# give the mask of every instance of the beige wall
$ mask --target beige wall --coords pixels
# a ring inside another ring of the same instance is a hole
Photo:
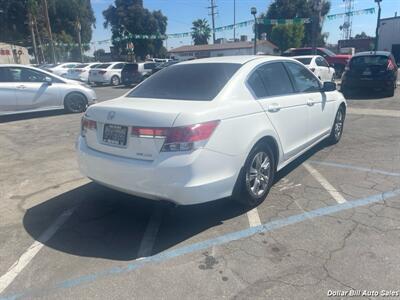
[[[27,48],[19,46],[2,43],[0,43],[0,64],[22,64],[26,65],[30,64],[28,51]],[[18,53],[21,52],[21,54]]]

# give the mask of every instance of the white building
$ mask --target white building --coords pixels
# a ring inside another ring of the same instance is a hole
[[[22,64],[27,65],[30,63],[29,56],[27,48],[15,45],[8,44],[0,42],[0,64]]]
[[[388,51],[392,52],[398,63],[400,63],[400,16],[394,16],[396,17],[381,19],[380,22],[379,33],[378,50]]]
[[[217,44],[201,45],[187,45],[172,49],[169,52],[170,55],[178,59],[202,58],[211,57],[223,56],[242,55],[252,55],[254,52],[254,42],[246,41],[241,41],[239,42],[230,42]],[[265,40],[258,40],[257,43],[257,54],[277,54],[278,47],[269,41]]]

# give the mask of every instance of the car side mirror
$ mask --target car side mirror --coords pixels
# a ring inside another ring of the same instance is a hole
[[[324,82],[323,83],[322,91],[325,92],[335,91],[336,89],[336,83],[328,81]]]
[[[48,85],[52,85],[52,78],[47,76],[47,77],[44,78],[44,83]]]

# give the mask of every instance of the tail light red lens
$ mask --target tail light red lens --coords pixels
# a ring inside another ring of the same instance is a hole
[[[210,138],[215,129],[218,125],[220,121],[212,121],[203,123],[186,126],[179,127],[165,128],[153,128],[131,127],[131,135],[134,136],[144,138],[165,138],[164,144],[161,151],[165,152],[176,151],[188,151],[194,149],[196,142],[204,141]]]
[[[97,129],[97,125],[96,121],[90,120],[84,117],[82,117],[81,124],[81,136],[84,137],[88,129],[89,130],[95,130]]]
[[[391,59],[388,59],[387,71],[388,70],[392,71],[396,69],[395,68],[394,64]]]

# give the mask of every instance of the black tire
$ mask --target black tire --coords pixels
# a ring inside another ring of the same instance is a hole
[[[83,94],[76,92],[72,92],[65,97],[64,102],[64,108],[66,112],[71,113],[80,113],[85,111],[87,107],[87,103],[88,103],[86,98]]]
[[[332,145],[337,144],[340,140],[342,136],[344,126],[345,116],[345,108],[342,106],[340,106],[335,117],[334,123],[332,127],[330,135],[328,138],[328,142]]]
[[[110,82],[112,86],[116,86],[120,85],[120,78],[116,75],[112,76],[112,77]]]
[[[254,207],[262,203],[268,194],[273,182],[275,174],[275,158],[270,146],[266,143],[258,143],[251,151],[243,167],[240,172],[233,191],[232,199],[244,206],[249,207]],[[260,168],[255,175],[255,173],[251,174],[251,169],[255,170],[257,157],[259,157],[265,155],[269,160],[262,160],[263,163],[260,164]],[[255,180],[258,180],[258,186],[261,190],[254,189],[256,184]],[[266,166],[268,161],[269,163],[268,169]],[[266,176],[268,180],[264,180]],[[255,176],[254,179],[250,177]],[[261,166],[264,165],[264,168]]]
[[[388,97],[393,97],[395,93],[395,83],[393,86],[386,91],[385,92],[385,96]]]

